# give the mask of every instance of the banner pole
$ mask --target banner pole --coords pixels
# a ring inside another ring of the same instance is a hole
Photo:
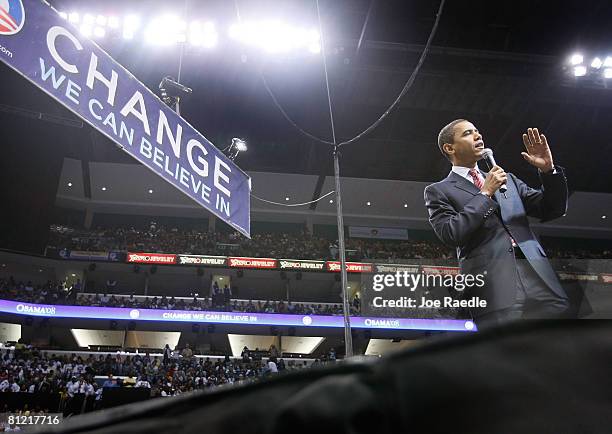
[[[343,216],[340,184],[339,161],[339,149],[336,145],[333,152],[334,164],[334,175],[335,181],[337,220],[339,256],[341,269],[341,280],[343,307],[344,327],[345,357],[353,357],[353,352],[352,335],[350,321],[350,311],[347,287],[347,279],[346,256],[344,234]]]

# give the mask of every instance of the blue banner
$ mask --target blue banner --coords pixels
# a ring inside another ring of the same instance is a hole
[[[8,10],[0,24],[0,59],[5,63],[116,143],[122,149],[189,197],[245,235],[250,237],[250,178],[210,142],[165,104],[130,73],[93,42],[81,35],[77,29],[64,19],[52,8],[39,0],[8,0]],[[130,179],[120,180],[129,184]]]

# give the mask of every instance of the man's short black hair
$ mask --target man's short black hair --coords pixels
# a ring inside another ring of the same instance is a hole
[[[441,153],[448,159],[450,159],[447,153],[444,151],[443,146],[446,143],[452,144],[454,141],[454,128],[458,123],[466,121],[466,119],[455,119],[440,130],[438,137],[438,146]]]

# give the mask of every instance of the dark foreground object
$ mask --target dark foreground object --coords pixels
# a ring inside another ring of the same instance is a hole
[[[48,432],[131,433],[173,432],[188,433],[428,433],[512,434],[523,433],[610,433],[612,428],[612,322],[582,320],[567,322],[525,323],[506,328],[489,330],[483,333],[445,338],[386,358],[374,363],[350,363],[328,369],[314,370],[276,378],[262,383],[135,404],[75,418]]]

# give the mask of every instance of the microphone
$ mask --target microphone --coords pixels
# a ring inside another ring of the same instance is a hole
[[[490,170],[493,166],[497,166],[493,155],[493,151],[489,148],[484,148],[482,153],[482,157],[485,161],[489,168]],[[507,189],[507,185],[506,184],[502,184],[499,189],[499,191],[503,194],[504,198],[507,198],[506,193]]]

